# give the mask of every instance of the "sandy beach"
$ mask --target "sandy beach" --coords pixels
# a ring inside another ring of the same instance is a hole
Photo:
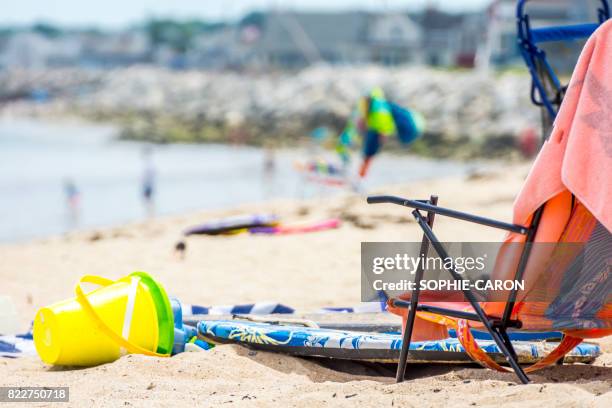
[[[82,232],[21,244],[0,245],[2,292],[12,297],[18,309],[23,329],[27,328],[38,307],[72,296],[75,282],[83,273],[117,278],[136,270],[146,271],[159,279],[170,293],[187,303],[211,305],[273,300],[295,307],[299,312],[309,312],[324,306],[347,306],[359,303],[360,243],[364,241],[411,241],[420,239],[418,229],[407,210],[391,206],[368,206],[363,197],[349,195],[332,199],[303,201],[278,201],[243,206],[222,211],[202,212],[157,219],[147,223]],[[113,363],[86,369],[60,369],[47,366],[35,357],[0,360],[0,386],[69,386],[71,406],[173,406],[177,405],[212,406],[227,404],[258,406],[407,406],[568,406],[609,407],[612,402],[612,339],[601,340],[603,353],[593,365],[555,366],[532,375],[533,384],[520,386],[513,374],[502,374],[472,366],[409,366],[411,380],[399,385],[394,383],[392,366],[378,368],[346,362],[337,364],[249,350],[236,346],[219,346],[208,352],[186,353],[167,359],[128,355]],[[440,196],[439,204],[509,221],[513,201],[528,170],[528,165],[505,165],[493,170],[464,176],[389,187],[377,191],[424,199],[433,193]],[[285,219],[298,221],[339,216],[344,221],[341,229],[305,235],[198,237],[188,240],[187,256],[181,260],[172,251],[181,230],[190,225],[221,216],[245,213],[274,212]],[[493,241],[503,238],[501,232],[438,217],[436,228],[442,240]]]

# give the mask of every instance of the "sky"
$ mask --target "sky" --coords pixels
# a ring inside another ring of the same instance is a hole
[[[250,11],[270,8],[312,10],[338,10],[347,9],[378,10],[414,10],[429,4],[435,4],[446,10],[455,11],[479,9],[490,2],[490,0],[105,0],[101,1],[83,0],[0,0],[2,12],[0,16],[0,25],[25,25],[40,21],[76,27],[82,26],[119,27],[139,22],[150,17],[170,17],[182,19],[194,18],[214,20],[225,19],[235,19]]]

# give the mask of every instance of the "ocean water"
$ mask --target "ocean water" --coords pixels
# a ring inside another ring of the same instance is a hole
[[[282,197],[306,198],[339,194],[343,189],[305,182],[302,174],[295,170],[295,162],[310,158],[306,150],[283,150],[275,153],[275,170],[271,175],[264,170],[265,152],[260,148],[219,145],[154,145],[116,140],[116,129],[108,126],[2,119],[0,123],[0,241],[12,242],[64,233],[71,230],[114,225],[144,219],[150,215],[142,199],[142,183],[147,166],[155,171],[155,216],[200,209],[230,208],[236,205]],[[363,186],[365,191],[374,187],[467,172],[466,165],[452,162],[427,160],[410,156],[392,156],[383,154],[373,163],[369,177]],[[70,210],[64,186],[66,180],[72,180],[79,192],[78,217]],[[151,152],[147,160],[146,149]]]

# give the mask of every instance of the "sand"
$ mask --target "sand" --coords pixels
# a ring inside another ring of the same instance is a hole
[[[210,305],[272,300],[292,306],[303,312],[313,311],[323,306],[349,306],[359,303],[360,245],[361,241],[415,241],[420,239],[419,231],[408,210],[388,205],[368,206],[362,196],[346,196],[299,202],[287,200],[244,206],[224,211],[204,212],[161,218],[145,223],[78,233],[26,243],[0,246],[0,292],[11,296],[19,311],[22,327],[26,329],[38,307],[72,296],[75,282],[84,273],[116,278],[137,270],[147,271],[160,280],[170,293],[188,303]],[[472,366],[410,366],[410,381],[394,385],[392,366],[367,366],[351,363],[331,364],[263,352],[255,352],[236,346],[219,346],[209,352],[187,353],[168,359],[130,355],[110,364],[92,368],[74,370],[51,368],[33,357],[0,360],[0,385],[70,386],[71,406],[171,406],[180,405],[215,406],[225,404],[261,406],[279,405],[284,406],[495,406],[612,406],[612,339],[600,340],[604,352],[593,365],[556,366],[531,375],[534,384],[519,386],[513,374],[502,374]],[[465,177],[426,181],[402,186],[394,186],[378,191],[407,197],[426,198],[433,193],[440,195],[439,204],[509,221],[512,203],[528,170],[526,165],[512,165]],[[172,250],[182,228],[216,217],[258,211],[275,212],[284,218],[297,221],[339,216],[345,221],[339,230],[302,235],[264,236],[195,237],[189,240],[186,257],[180,260]],[[504,236],[498,231],[438,217],[435,228],[443,240],[497,241]]]

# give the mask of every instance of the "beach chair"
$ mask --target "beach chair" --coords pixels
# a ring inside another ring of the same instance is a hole
[[[518,43],[520,52],[526,64],[532,79],[530,94],[532,102],[542,108],[542,124],[544,138],[548,135],[554,119],[562,102],[567,86],[562,83],[549,61],[545,52],[541,45],[547,43],[573,41],[588,38],[597,28],[601,24],[610,18],[610,8],[607,0],[600,0],[597,12],[597,22],[562,26],[554,26],[533,28],[527,6],[528,0],[519,0],[516,9]]]
[[[566,315],[557,311],[554,317],[548,316],[547,307],[538,295],[534,301],[516,289],[511,289],[506,302],[480,302],[471,289],[462,292],[467,302],[419,302],[420,282],[423,278],[423,268],[418,268],[415,275],[416,289],[409,294],[388,299],[389,311],[404,316],[403,329],[404,336],[396,378],[398,382],[403,381],[417,310],[421,319],[447,325],[455,329],[469,355],[488,368],[500,369],[499,365],[493,363],[479,350],[469,328],[485,329],[505,356],[509,364],[523,383],[529,381],[524,369],[517,362],[515,352],[508,336],[508,329],[541,331],[550,330],[561,331],[566,334],[558,348],[528,371],[543,368],[558,361],[584,338],[596,338],[612,334],[612,247],[612,236],[570,192],[564,192],[547,202],[534,213],[531,223],[527,226],[508,223],[437,206],[434,197],[429,200],[412,200],[391,196],[368,196],[368,203],[391,203],[415,209],[412,214],[424,233],[420,253],[426,255],[430,244],[441,259],[446,259],[450,256],[433,230],[433,221],[436,214],[508,231],[510,245],[516,242],[524,242],[517,267],[513,275],[506,278],[518,281],[524,280],[533,242],[546,242],[535,239],[539,232],[545,237],[554,235],[560,224],[566,226],[560,233],[560,244],[586,238],[583,248],[599,247],[602,261],[597,265],[591,265],[591,274],[586,277],[576,277],[584,271],[569,268],[561,272],[555,281],[562,282],[590,279],[598,284],[597,295],[598,310],[585,310],[585,315],[575,315],[576,310],[568,307]],[[558,298],[580,298],[585,285],[576,285],[568,292],[559,292]],[[456,281],[464,279],[452,267],[447,270]],[[530,268],[529,273],[545,272]],[[480,324],[466,325],[466,320]],[[542,278],[531,275],[532,281]],[[595,329],[584,329],[594,324]],[[443,318],[431,317],[440,314]],[[520,292],[523,298],[517,298]],[[472,344],[466,346],[464,341]]]
[[[482,328],[488,332],[521,382],[529,383],[526,373],[561,361],[564,355],[586,338],[595,338],[612,335],[612,187],[609,177],[612,172],[612,136],[607,109],[612,105],[612,92],[606,92],[605,80],[612,71],[612,49],[606,46],[612,39],[612,23],[608,21],[587,41],[572,77],[565,99],[556,118],[553,132],[542,148],[514,206],[514,223],[509,223],[438,206],[435,195],[426,200],[413,200],[392,196],[370,196],[367,200],[369,204],[390,203],[412,208],[412,214],[423,232],[420,254],[426,257],[430,244],[441,259],[450,259],[446,249],[433,231],[434,217],[440,215],[507,231],[507,236],[497,256],[507,256],[513,243],[521,243],[519,254],[510,262],[496,264],[493,274],[517,281],[525,279],[536,283],[529,291],[509,290],[504,301],[481,301],[471,289],[461,291],[466,302],[419,302],[420,286],[424,271],[420,267],[415,271],[416,290],[388,300],[388,310],[403,316],[403,340],[396,380],[403,381],[416,316],[452,327],[469,355],[485,367],[506,371],[479,348],[470,328]],[[508,334],[509,329],[534,330],[559,330],[565,334],[558,347],[536,364],[526,369],[520,366]],[[577,244],[578,249],[569,259],[557,249],[566,244]],[[536,243],[549,243],[546,254],[533,253]],[[446,269],[455,281],[463,279],[451,264]],[[548,301],[543,301],[541,293],[554,294]]]

